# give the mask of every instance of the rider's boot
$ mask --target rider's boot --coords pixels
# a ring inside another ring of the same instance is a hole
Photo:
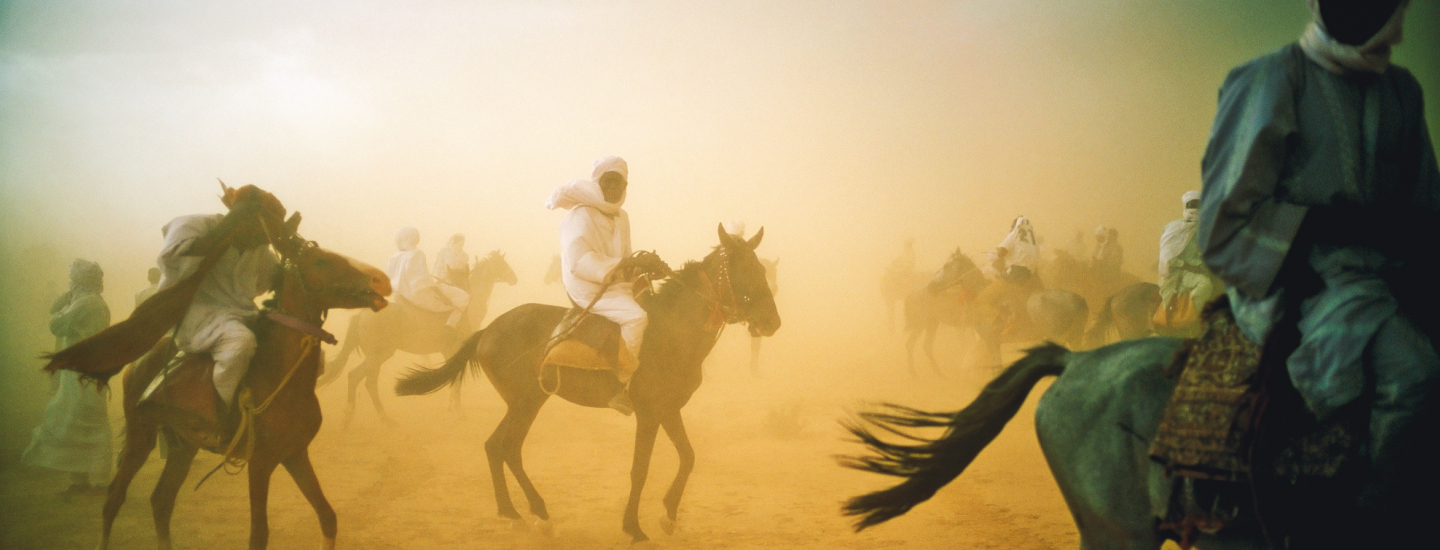
[[[628,393],[628,383],[615,394],[609,402],[608,406],[627,416],[633,415],[633,403]]]

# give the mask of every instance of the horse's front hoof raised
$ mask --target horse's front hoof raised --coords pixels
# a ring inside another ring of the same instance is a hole
[[[667,535],[674,535],[678,527],[677,520],[671,518],[666,514],[662,513],[658,520],[660,526],[663,532]]]

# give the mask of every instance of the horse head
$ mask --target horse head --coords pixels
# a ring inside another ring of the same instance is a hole
[[[957,285],[967,284],[970,279],[980,274],[974,262],[957,247],[946,262],[935,274],[928,283],[926,287],[931,294],[937,294]]]
[[[507,283],[512,286],[518,283],[517,275],[506,259],[504,253],[498,249],[487,254],[483,259],[477,259],[475,267],[471,272],[471,285],[484,281],[490,280]]]
[[[301,217],[297,211],[276,234],[271,234],[272,244],[281,256],[285,270],[293,272],[306,290],[306,299],[312,307],[322,311],[334,308],[349,309],[368,308],[377,311],[388,305],[385,297],[391,293],[391,283],[385,273],[374,267],[343,255],[323,249],[317,243],[303,239],[297,232]]]
[[[763,226],[751,239],[746,240],[731,236],[720,223],[718,230],[721,245],[716,251],[723,268],[728,275],[735,311],[730,312],[735,318],[726,320],[732,322],[745,321],[748,325],[753,336],[772,336],[778,329],[781,322],[767,278],[766,268],[755,253],[764,235]]]

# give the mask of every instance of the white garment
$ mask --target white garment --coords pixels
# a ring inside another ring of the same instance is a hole
[[[159,289],[158,283],[151,285],[137,293],[135,296],[135,304],[137,307],[147,299],[155,294]]]
[[[1182,197],[1182,219],[1170,222],[1164,229],[1160,241],[1160,247],[1158,271],[1162,280],[1169,274],[1172,261],[1176,259],[1194,239],[1197,229],[1198,209],[1185,207],[1193,200],[1199,200],[1200,196],[1199,191],[1188,191]]]
[[[448,312],[447,325],[453,327],[457,325],[465,308],[469,302],[469,294],[458,288],[439,283],[428,273],[426,259],[423,251],[417,249],[419,237],[413,228],[407,227],[397,232],[396,236],[398,252],[391,257],[387,264],[386,273],[392,284],[392,296],[429,311],[440,313]]]
[[[1317,0],[1308,0],[1307,4],[1314,17],[1299,41],[1302,50],[1308,58],[1331,73],[1343,75],[1354,72],[1384,73],[1390,63],[1392,48],[1403,40],[1403,19],[1410,0],[1402,0],[1385,25],[1362,45],[1357,46],[1341,43],[1329,35],[1321,16],[1321,9]]]
[[[248,368],[255,349],[255,337],[247,326],[259,316],[255,299],[269,291],[279,261],[268,246],[259,246],[243,252],[233,246],[226,250],[202,282],[176,333],[176,344],[187,353],[210,353],[215,360],[214,379],[217,390],[227,404],[232,402],[235,391]],[[198,269],[203,257],[185,255],[197,240],[218,225],[225,216],[217,214],[187,216],[174,219],[161,230],[166,240],[157,261],[162,273],[159,289],[163,290],[177,284]]]
[[[469,257],[464,248],[464,237],[458,234],[451,237],[447,245],[438,252],[433,271],[433,275],[436,280],[456,287],[463,288],[467,287],[469,272]]]
[[[606,288],[603,281],[622,259],[631,255],[630,228],[628,215],[622,208],[624,197],[615,203],[605,202],[598,180],[606,171],[613,171],[626,175],[626,164],[617,157],[607,157],[596,162],[591,180],[573,180],[555,189],[546,204],[547,209],[570,209],[560,224],[562,281],[571,300],[582,307],[590,304],[604,288],[604,294],[590,310],[621,325],[621,334],[632,357],[638,359],[647,318],[646,313],[633,298],[631,282],[617,281]]]
[[[1012,225],[1012,229],[998,247],[1008,249],[1008,253],[1004,260],[1007,266],[1023,266],[1034,272],[1037,266],[1037,262],[1040,256],[1040,251],[1031,226],[1027,218],[1019,216]]]
[[[85,475],[90,485],[104,485],[110,481],[113,463],[112,433],[108,415],[106,397],[92,385],[82,384],[79,373],[62,369],[56,373],[55,393],[48,404],[41,422],[33,431],[31,441],[22,455],[22,464]],[[109,310],[100,295],[92,291],[71,291],[52,308],[51,332],[56,335],[56,351],[61,350],[109,326]]]

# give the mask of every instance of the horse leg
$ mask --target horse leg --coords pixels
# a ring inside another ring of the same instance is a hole
[[[504,449],[506,462],[530,505],[530,510],[537,518],[536,524],[545,535],[551,535],[548,511],[543,500],[526,473],[523,466],[522,451],[523,444],[544,400],[531,405],[527,404],[511,411],[518,413],[509,427],[507,441]]]
[[[679,459],[679,464],[676,476],[663,500],[667,515],[661,517],[660,525],[667,535],[673,535],[677,524],[678,506],[690,474],[694,468],[695,455],[687,434],[680,412],[677,410],[661,418],[661,425],[676,448]]]
[[[522,518],[515,508],[509,493],[507,481],[504,472],[504,466],[508,442],[510,427],[514,422],[514,409],[512,405],[485,443],[485,448],[492,479],[492,483],[497,503],[497,512],[500,517],[517,521]]]
[[[914,359],[913,361],[914,348],[916,341],[920,336],[919,330],[915,329],[907,329],[906,353],[907,357],[907,366],[912,377],[916,377],[917,373],[914,367]]]
[[[389,417],[380,398],[378,387],[379,376],[381,364],[376,364],[374,368],[368,371],[368,375],[364,378],[366,390],[369,395],[378,418],[385,424],[395,424],[394,420]]]
[[[170,524],[177,495],[188,475],[192,462],[198,451],[196,447],[174,434],[172,430],[167,428],[162,430],[160,436],[165,438],[168,449],[165,458],[166,462],[160,478],[151,495],[152,513],[160,549],[167,550],[171,548]]]
[[[308,447],[297,452],[282,463],[300,490],[317,514],[324,539],[322,550],[334,550],[337,530],[337,522],[335,512],[324,495],[308,455]]]
[[[938,366],[938,362],[935,358],[933,350],[934,342],[939,326],[938,322],[927,328],[925,332],[924,349],[927,357],[934,371],[939,377],[943,378],[944,376]]]
[[[127,414],[126,439],[117,468],[116,474],[110,484],[102,514],[102,535],[98,546],[98,550],[107,550],[114,521],[127,496],[128,486],[148,458],[155,445],[158,427],[153,423],[136,419]]]
[[[632,536],[632,544],[649,540],[640,527],[638,516],[638,509],[641,495],[648,473],[648,469],[659,426],[658,420],[649,414],[644,414],[637,411],[636,415],[637,425],[631,476],[631,489],[622,524],[623,531]]]
[[[759,367],[759,361],[762,342],[762,338],[759,336],[751,336],[750,368],[753,376],[759,377],[761,374]]]
[[[271,457],[264,456],[258,450],[248,465],[248,473],[251,519],[251,529],[249,546],[250,550],[264,550],[268,544],[268,519],[267,508],[269,484],[274,470],[277,464]]]

